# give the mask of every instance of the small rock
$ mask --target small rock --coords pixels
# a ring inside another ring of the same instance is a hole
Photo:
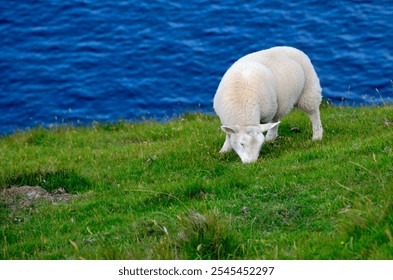
[[[389,120],[385,119],[384,123],[385,124],[383,125],[388,127],[393,126],[393,122]]]
[[[300,132],[300,128],[296,127],[293,127],[289,130],[292,132],[299,133]]]
[[[244,214],[249,214],[250,212],[251,211],[247,208],[249,207],[243,206],[240,210],[241,213]]]
[[[157,159],[157,155],[153,155],[152,157],[147,159],[146,162],[146,164],[150,164],[155,160]]]

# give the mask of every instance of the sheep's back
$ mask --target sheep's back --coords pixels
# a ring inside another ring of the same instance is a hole
[[[302,51],[289,47],[276,47],[270,49],[252,53],[241,58],[232,65],[224,75],[218,87],[214,101],[214,108],[217,114],[220,118],[223,124],[233,124],[254,125],[261,121],[262,123],[279,120],[283,116],[290,112],[298,102],[307,83],[319,83],[317,76],[309,58]]]

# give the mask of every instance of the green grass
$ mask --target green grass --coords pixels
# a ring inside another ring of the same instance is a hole
[[[0,259],[393,259],[393,106],[387,105],[381,107],[357,108],[323,107],[321,112],[324,129],[323,142],[311,142],[311,126],[307,116],[299,111],[295,111],[282,120],[279,130],[280,138],[263,146],[258,163],[242,164],[236,154],[219,155],[224,139],[218,118],[205,115],[187,115],[167,123],[146,122],[138,123],[95,124],[91,127],[39,128],[0,138],[0,189],[15,186],[40,186],[49,191],[62,187],[69,193],[74,194],[74,198],[67,202],[36,201],[27,207],[12,208],[4,197],[0,198]]]

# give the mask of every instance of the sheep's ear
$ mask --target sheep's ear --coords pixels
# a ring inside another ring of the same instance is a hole
[[[274,123],[261,124],[260,127],[262,132],[265,132],[271,129],[272,128],[276,127],[280,122],[281,121]]]
[[[221,129],[227,134],[235,134],[239,132],[239,127],[238,125],[235,125],[231,126],[221,126]]]

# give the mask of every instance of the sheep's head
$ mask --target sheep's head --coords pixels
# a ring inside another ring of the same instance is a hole
[[[230,142],[231,146],[239,156],[243,163],[249,163],[257,161],[259,154],[261,148],[265,140],[265,137],[263,133],[278,125],[279,122],[275,123],[262,124],[255,126],[242,126],[238,125],[224,126],[221,127],[224,132],[228,135]]]

